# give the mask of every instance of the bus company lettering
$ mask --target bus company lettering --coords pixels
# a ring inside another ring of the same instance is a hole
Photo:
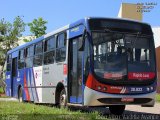
[[[44,69],[43,67],[43,73],[45,74],[49,74],[49,67],[45,67]]]
[[[155,75],[155,73],[149,72],[140,72],[134,73],[136,72],[131,72],[128,74],[128,78],[131,79],[140,79],[144,80],[149,79],[153,79]]]
[[[40,69],[36,69],[35,72],[42,72],[42,70]]]
[[[75,32],[79,30],[79,27],[76,27],[72,29],[71,28],[71,32]]]
[[[110,89],[116,89],[120,90],[124,87],[115,86],[111,86]]]

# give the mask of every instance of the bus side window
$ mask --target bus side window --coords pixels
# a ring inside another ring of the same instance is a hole
[[[23,49],[19,51],[18,62],[18,69],[23,69],[25,65],[24,61],[25,55],[24,49]]]
[[[54,63],[55,51],[55,36],[53,36],[49,38],[44,42],[44,62],[43,60],[44,64],[49,64]]]
[[[56,51],[56,62],[63,62],[65,60],[66,56],[66,34],[64,33],[60,34],[59,34],[57,38]]]
[[[44,43],[40,42],[36,44],[35,45],[35,50],[34,48],[35,52],[34,50],[35,56],[34,54],[33,64],[34,66],[38,66],[42,65],[42,61],[43,57],[42,54],[43,56],[42,52],[43,54],[43,44]]]
[[[10,53],[7,57],[7,71],[11,71],[11,55]]]
[[[34,50],[34,46],[32,45],[33,46],[28,46],[30,47],[26,48],[26,53],[25,51],[26,55],[25,53],[26,61],[26,67],[28,68],[33,66],[33,60]]]

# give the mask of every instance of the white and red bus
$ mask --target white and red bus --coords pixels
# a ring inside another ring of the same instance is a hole
[[[109,106],[109,110],[114,114],[122,114],[125,109],[125,105],[131,105],[154,106],[156,90],[156,71],[155,52],[153,34],[150,25],[140,22],[122,19],[102,18],[95,18],[89,17],[80,20],[43,36],[25,44],[8,51],[7,56],[6,89],[6,95],[18,98],[21,101],[31,101],[35,103],[45,103],[56,104],[60,106],[74,105],[75,106]]]

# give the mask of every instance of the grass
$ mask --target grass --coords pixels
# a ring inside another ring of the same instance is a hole
[[[98,112],[89,113],[85,113],[78,111],[71,111],[67,109],[61,109],[54,107],[50,107],[42,105],[37,105],[29,103],[25,103],[11,102],[5,102],[0,101],[0,119],[11,119],[22,120],[20,119],[26,120],[30,119],[35,120],[59,120],[63,119],[68,120],[93,120],[91,119],[95,120],[98,115],[99,117]]]
[[[156,94],[156,101],[159,102],[160,102],[160,94]]]

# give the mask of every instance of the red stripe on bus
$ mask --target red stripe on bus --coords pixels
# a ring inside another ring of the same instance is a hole
[[[67,75],[68,71],[67,64],[64,64],[63,67],[63,74],[66,75]]]
[[[86,84],[87,87],[97,91],[111,93],[123,93],[121,94],[126,93],[128,92],[128,91],[125,86],[112,86],[104,84],[101,83],[96,80],[92,74],[89,74],[87,79]],[[102,89],[99,89],[100,88]]]
[[[27,86],[26,73],[24,73],[24,89],[27,101],[28,100],[30,100],[30,97],[29,92]]]

